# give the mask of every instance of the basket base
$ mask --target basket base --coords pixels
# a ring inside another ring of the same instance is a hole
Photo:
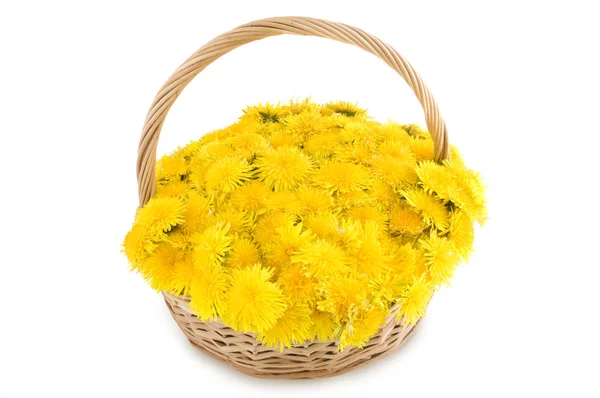
[[[227,363],[238,371],[254,377],[265,378],[302,379],[322,378],[340,375],[388,355],[403,344],[414,332],[416,325],[408,325],[404,326],[396,324],[393,312],[378,334],[371,338],[362,349],[352,347],[338,353],[337,341],[321,342],[315,341],[283,350],[283,352],[261,345],[253,335],[238,332],[218,322],[203,322],[191,312],[188,305],[190,301],[185,298],[164,293],[165,301],[173,317],[192,345],[202,352],[214,358]]]

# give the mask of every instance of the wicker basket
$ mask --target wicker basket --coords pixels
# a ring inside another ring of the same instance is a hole
[[[435,146],[435,160],[440,161],[449,157],[449,149],[446,126],[431,94],[419,76],[407,61],[388,45],[359,29],[343,24],[305,17],[280,17],[260,20],[238,27],[217,37],[202,47],[180,66],[159,91],[148,113],[140,141],[137,165],[137,171],[140,207],[144,205],[153,195],[155,190],[155,171],[157,143],[163,123],[170,108],[180,93],[197,74],[218,58],[241,45],[271,36],[290,34],[328,38],[355,45],[379,57],[404,78],[422,104],[427,125]],[[189,299],[164,293],[166,303],[176,322],[194,346],[213,357],[226,362],[243,373],[257,377],[274,378],[315,378],[339,375],[376,359],[384,357],[397,348],[413,333],[416,325],[401,326],[394,319],[397,308],[393,307],[384,327],[361,349],[353,347],[338,353],[337,341],[322,342],[316,341],[280,351],[263,346],[253,335],[235,331],[219,322],[203,322],[189,310]]]

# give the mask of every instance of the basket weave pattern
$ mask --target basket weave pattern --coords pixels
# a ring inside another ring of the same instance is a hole
[[[422,105],[428,129],[434,144],[434,157],[437,162],[449,157],[449,147],[447,129],[433,96],[416,71],[395,49],[373,36],[357,28],[339,23],[304,17],[279,17],[260,20],[240,26],[213,39],[198,50],[181,65],[165,83],[156,96],[148,112],[139,144],[137,166],[139,202],[141,207],[154,195],[156,187],[155,169],[158,140],[165,119],[170,108],[183,90],[195,76],[220,57],[241,45],[272,36],[287,34],[322,37],[357,46],[381,59],[399,74],[406,82]],[[164,293],[165,301],[176,322],[194,346],[213,357],[225,361],[242,372],[253,376],[269,378],[314,378],[338,375],[387,355],[402,344],[413,332],[416,325],[403,326],[395,321],[396,307],[392,308],[384,326],[362,349],[352,347],[338,353],[337,341],[307,343],[281,351],[263,346],[253,335],[236,331],[218,322],[202,322],[189,308],[189,299]]]
[[[338,353],[337,341],[321,342],[315,341],[280,351],[264,346],[251,334],[237,332],[219,322],[204,322],[191,312],[189,305],[189,299],[164,293],[165,301],[173,317],[193,346],[216,359],[224,361],[234,368],[248,375],[265,378],[283,378],[292,379],[319,378],[339,375],[363,365],[375,359],[384,357],[402,345],[415,329],[416,324],[403,326],[395,321],[395,308],[393,308],[380,332],[369,340],[364,348],[352,347]]]

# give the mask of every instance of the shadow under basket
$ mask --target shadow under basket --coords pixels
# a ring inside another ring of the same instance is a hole
[[[189,309],[189,299],[182,297],[163,293],[167,305],[173,317],[192,345],[204,353],[227,363],[234,368],[248,375],[263,378],[305,379],[329,377],[342,374],[375,360],[384,357],[402,345],[414,332],[416,325],[403,326],[395,321],[396,307],[393,308],[380,332],[367,342],[364,348],[350,347],[339,353],[336,339],[326,342],[315,341],[290,348],[286,348],[282,351],[264,346],[253,335],[235,331],[229,327],[217,322],[203,322]]]

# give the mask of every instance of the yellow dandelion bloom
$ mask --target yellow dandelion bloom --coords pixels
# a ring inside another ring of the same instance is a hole
[[[136,223],[126,235],[123,244],[123,251],[132,267],[135,268],[144,260],[156,249],[157,245],[153,240],[151,235],[149,229]]]
[[[248,107],[243,110],[244,114],[240,119],[241,122],[250,122],[257,121],[263,123],[276,123],[280,121],[285,117],[287,113],[284,107],[281,106],[281,104],[272,104],[267,102],[265,105],[260,104],[253,106]]]
[[[168,287],[169,291],[176,295],[189,296],[191,284],[194,273],[194,267],[192,259],[189,255],[185,255],[179,260],[174,263],[173,270],[170,283]]]
[[[235,208],[249,211],[258,212],[266,208],[269,198],[272,193],[270,189],[267,186],[260,182],[252,180],[246,183],[235,190],[231,195],[230,202]]]
[[[207,266],[200,272],[194,273],[191,283],[190,290],[191,297],[190,308],[202,321],[216,321],[226,313],[227,297],[227,293],[230,287],[229,275],[217,266]]]
[[[334,196],[335,202],[335,206],[334,206],[337,210],[341,210],[346,209],[357,206],[364,206],[368,204],[372,204],[373,200],[365,190],[358,190],[360,191],[355,191],[343,193],[339,193]]]
[[[369,166],[373,157],[373,153],[370,147],[361,142],[353,141],[344,145],[340,145],[336,146],[334,154],[334,158],[342,162],[349,163],[354,163],[365,166]]]
[[[176,262],[177,263],[183,259],[183,252],[176,249],[166,242],[161,242],[155,250],[152,256],[148,257],[139,267],[140,272],[148,282],[149,281],[152,288],[158,291],[168,291],[171,285]]]
[[[407,206],[398,205],[391,209],[389,221],[389,230],[393,233],[398,233],[417,234],[422,232],[427,226],[424,222],[419,213],[416,212],[415,209]]]
[[[199,147],[205,147],[212,143],[219,142],[228,138],[232,136],[232,130],[229,128],[220,129],[211,131],[205,134],[201,137],[197,143]]]
[[[444,231],[448,229],[450,220],[449,212],[441,201],[424,191],[419,189],[408,189],[401,192],[408,204],[415,208],[422,216],[426,223],[433,225],[440,230]]]
[[[416,183],[418,180],[413,164],[389,155],[385,155],[372,159],[372,169],[374,174],[385,182],[392,186],[396,186],[402,184],[409,184]]]
[[[180,250],[186,251],[192,249],[190,240],[191,238],[191,233],[186,221],[186,225],[179,226],[175,228],[168,233],[163,235],[163,240],[167,242],[172,246]]]
[[[361,242],[359,238],[362,231],[362,225],[360,221],[346,218],[342,218],[339,222],[339,225],[333,238],[336,243],[345,250],[354,250],[360,246]]]
[[[378,131],[378,137],[380,141],[385,142],[397,142],[406,144],[410,145],[410,136],[403,126],[399,124],[394,122],[389,121],[386,123],[381,125]]]
[[[198,176],[199,179],[203,179],[204,174],[207,169],[207,167],[212,165],[220,159],[227,158],[235,156],[235,150],[228,144],[221,142],[213,142],[200,147],[193,157],[190,164],[190,174],[194,174]]]
[[[296,195],[300,206],[299,210],[301,214],[308,214],[315,213],[322,209],[326,209],[332,205],[332,196],[321,190],[311,186],[303,185],[298,188]]]
[[[298,223],[297,225],[289,224],[280,227],[275,230],[275,239],[273,243],[269,248],[268,258],[270,262],[280,265],[287,265],[291,260],[291,256],[311,241],[315,239],[315,237],[310,230],[303,230],[303,223]]]
[[[288,115],[283,121],[285,129],[292,134],[302,138],[303,140],[315,134],[322,134],[329,128],[333,127],[333,123],[329,119],[322,116],[320,112],[308,110],[297,114]]]
[[[305,111],[313,112],[319,110],[319,105],[311,101],[309,97],[301,100],[297,99],[290,100],[287,104],[282,107],[291,114],[298,114]]]
[[[379,210],[383,210],[388,208],[392,206],[394,202],[396,202],[399,196],[391,187],[380,179],[376,179],[373,183],[369,196],[373,198],[375,203]]]
[[[233,157],[223,158],[217,161],[211,166],[207,170],[205,177],[206,188],[210,190],[219,190],[225,193],[229,193],[235,190],[240,185],[252,177],[252,166],[244,159]]]
[[[302,137],[291,133],[284,129],[281,128],[277,129],[273,129],[270,133],[268,138],[270,146],[275,149],[278,149],[282,147],[294,147],[301,144],[302,140]]]
[[[349,163],[334,162],[322,167],[316,174],[313,181],[320,187],[333,193],[338,192],[343,193],[362,190],[368,188],[371,184],[371,180],[368,170],[361,166]]]
[[[298,198],[294,192],[284,191],[280,191],[278,192],[272,192],[268,199],[267,205],[270,210],[275,211],[280,211],[290,213],[299,213],[302,205]]]
[[[207,198],[196,192],[193,191],[188,194],[188,199],[186,207],[185,224],[190,230],[196,231],[204,229],[208,224],[209,217],[214,210],[212,208],[211,201]]]
[[[474,232],[473,221],[463,211],[458,211],[453,213],[450,229],[450,233],[449,237],[460,254],[463,260],[467,260],[473,248],[474,236]]]
[[[246,132],[238,135],[235,135],[226,140],[225,143],[231,145],[237,153],[244,157],[247,161],[251,162],[256,156],[266,152],[269,148],[269,144],[267,139],[259,134]]]
[[[330,314],[326,312],[319,311],[315,309],[311,316],[313,327],[311,331],[311,335],[314,339],[315,335],[319,341],[325,342],[335,337],[340,327],[339,323],[335,322]]]
[[[419,253],[412,245],[408,243],[398,247],[394,253],[393,257],[390,261],[390,266],[395,274],[399,275],[401,278],[405,279],[410,276],[416,274],[420,277],[420,274],[417,274],[415,270],[417,264],[417,260]]]
[[[373,302],[377,302],[387,306],[397,298],[405,286],[405,283],[400,276],[389,272],[381,272],[373,277],[369,282],[369,286]]]
[[[176,197],[185,196],[189,188],[188,184],[184,181],[178,180],[173,181],[169,181],[164,183],[157,184],[155,197]]]
[[[380,233],[380,229],[378,224],[372,220],[368,220],[365,224],[360,226],[358,238],[359,244],[349,252],[349,262],[353,270],[362,275],[366,275],[372,277],[386,270],[390,257],[385,254],[378,238]]]
[[[168,232],[171,228],[184,222],[185,210],[185,203],[180,198],[170,197],[158,198],[154,197],[149,200],[144,207],[139,209],[136,220],[139,224],[148,228],[153,233]]]
[[[333,101],[326,104],[324,107],[329,109],[335,113],[343,115],[347,117],[367,117],[367,111],[361,108],[359,108],[357,104],[344,101]]]
[[[345,268],[348,261],[346,253],[339,247],[330,241],[323,239],[317,239],[307,244],[296,253],[291,256],[291,263],[302,263],[307,276],[315,276],[319,278],[331,275],[341,271]]]
[[[354,276],[346,275],[341,276],[329,279],[322,283],[321,290],[323,295],[323,299],[317,303],[317,309],[331,314],[336,322],[343,324],[352,316],[357,312],[358,308],[367,304],[367,299],[366,294],[369,282],[368,278],[358,278]]]
[[[337,216],[333,212],[329,211],[320,211],[315,214],[310,214],[304,218],[304,223],[305,227],[311,230],[316,236],[320,238],[324,238],[333,237],[338,231],[338,223]]]
[[[258,336],[263,345],[274,348],[278,348],[281,353],[285,347],[289,348],[296,344],[301,344],[308,340],[312,339],[311,331],[312,331],[311,309],[305,304],[295,304],[289,306],[273,327],[265,331]]]
[[[251,266],[261,261],[261,256],[259,251],[255,244],[250,239],[244,238],[238,238],[234,241],[225,264],[234,268],[242,268]]]
[[[223,262],[227,253],[231,249],[232,236],[228,235],[229,230],[229,226],[221,222],[209,227],[202,232],[195,233],[191,238],[194,251],[193,255],[195,268],[201,270],[209,266],[217,266]]]
[[[158,161],[157,166],[157,170],[156,175],[159,180],[166,179],[170,180],[174,179],[178,180],[180,176],[186,175],[188,172],[188,166],[187,162],[183,157],[170,155],[165,155]]]
[[[216,224],[229,225],[229,229],[228,233],[231,235],[240,234],[244,232],[248,229],[249,225],[249,220],[248,216],[246,212],[242,210],[227,209],[222,211],[216,212],[211,219],[211,224]]]
[[[274,231],[278,228],[287,225],[292,224],[296,222],[296,216],[289,213],[285,213],[280,211],[278,212],[274,212],[261,216],[256,223],[253,235],[254,240],[260,245],[266,247],[274,240],[275,236]]]
[[[278,282],[286,296],[291,303],[312,303],[316,298],[316,282],[314,278],[306,276],[302,264],[293,264],[283,269],[278,277]]]
[[[398,301],[399,309],[396,315],[396,320],[398,321],[402,320],[403,325],[414,324],[425,315],[426,309],[430,301],[434,291],[434,287],[431,282],[427,281],[425,277],[418,278],[414,278],[411,284],[402,292]]]
[[[408,140],[407,141],[387,140],[382,142],[379,147],[378,153],[385,157],[388,156],[395,159],[405,162],[409,164],[414,165],[416,158],[415,154],[413,153]]]
[[[376,147],[375,146],[375,141],[373,140],[374,134],[374,130],[373,125],[368,124],[361,120],[351,120],[345,123],[341,131],[341,138],[342,142],[350,143],[357,142],[364,144],[372,148]]]
[[[324,133],[315,135],[311,137],[305,142],[304,147],[304,151],[310,155],[314,159],[321,159],[329,157],[335,152],[337,146],[340,142],[339,133],[335,132]]]
[[[359,221],[362,225],[366,225],[367,221],[371,221],[378,225],[381,230],[386,229],[387,216],[375,207],[371,206],[355,206],[347,210],[346,214],[349,219]]]
[[[371,306],[368,308],[360,308],[352,320],[343,330],[340,336],[339,349],[341,351],[350,346],[362,348],[378,332],[385,323],[389,311],[381,306]]]
[[[450,171],[446,167],[432,161],[422,161],[416,168],[416,172],[424,189],[430,193],[434,193],[442,199],[449,199],[449,191],[454,184],[454,177]]]
[[[428,139],[419,139],[421,138],[414,139],[414,138],[410,140],[410,146],[418,161],[434,160],[434,145],[432,140]]]
[[[487,219],[487,211],[485,205],[486,202],[484,193],[485,188],[478,173],[474,172],[455,162],[448,161],[445,163],[449,166],[449,170],[455,177],[456,183],[449,190],[449,199],[464,211],[472,219],[483,225]]]
[[[440,237],[436,234],[432,233],[429,238],[421,240],[420,244],[424,251],[428,273],[434,285],[447,284],[449,285],[449,281],[453,275],[456,267],[460,260],[460,254],[454,245],[452,241],[444,237]]]
[[[281,289],[277,284],[269,281],[273,274],[272,270],[264,269],[258,264],[251,267],[233,270],[231,276],[231,287],[228,292],[227,309],[222,317],[225,322],[236,331],[262,333],[274,327],[277,322],[283,315],[286,309],[285,298]]]
[[[257,169],[257,173],[260,180],[276,191],[287,190],[292,190],[307,181],[312,172],[312,164],[310,158],[303,154],[293,147],[281,147],[268,152],[255,160],[254,165]]]

